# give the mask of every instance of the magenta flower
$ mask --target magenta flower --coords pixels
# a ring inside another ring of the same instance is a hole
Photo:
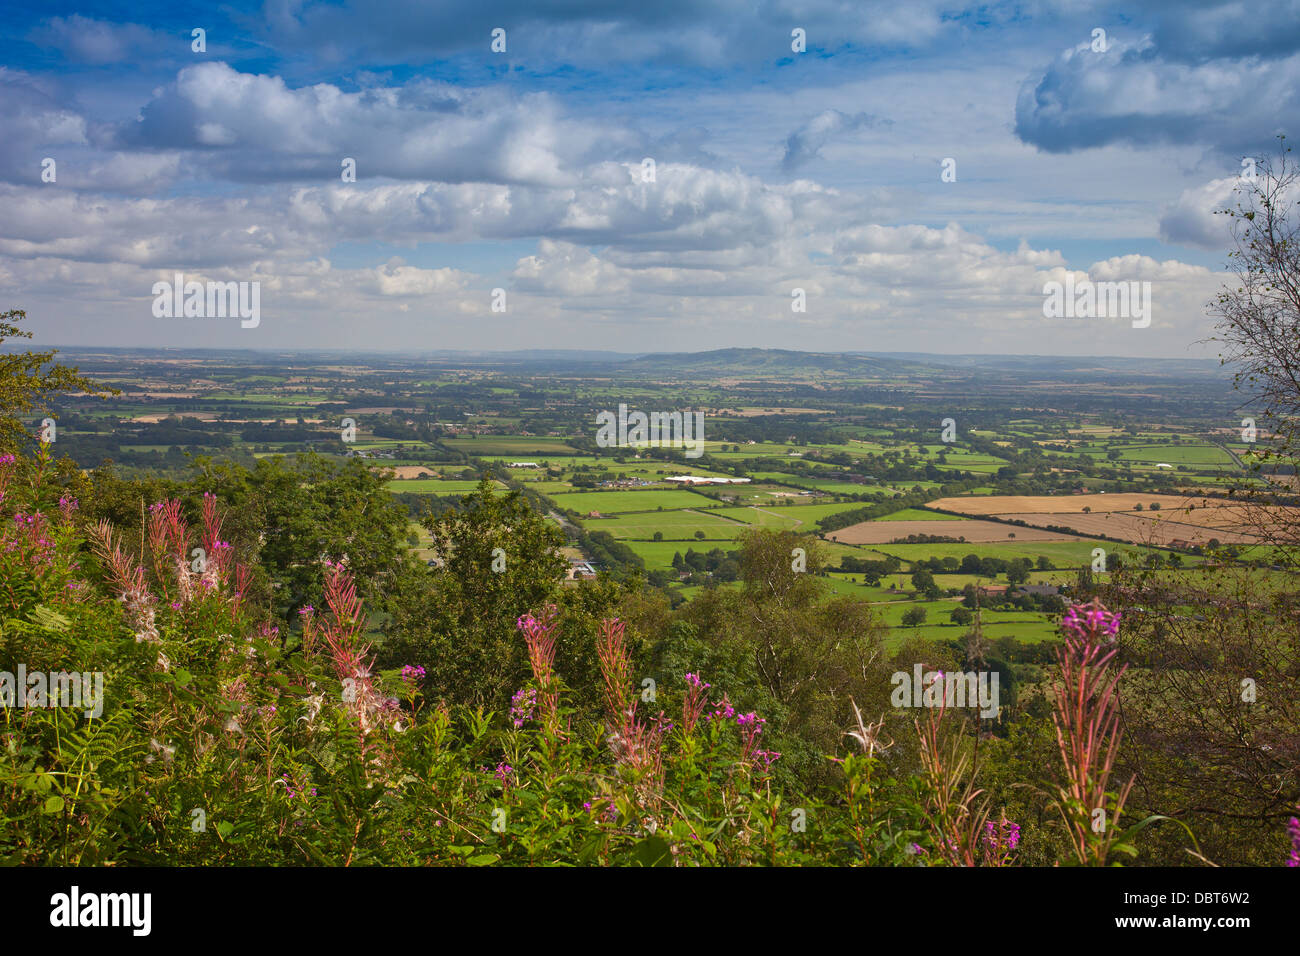
[[[997,857],[1015,850],[1019,844],[1021,826],[1013,822],[1003,820],[997,822],[990,820],[985,823],[984,833],[982,839],[986,847]]]
[[[510,716],[513,726],[517,729],[522,727],[526,721],[532,718],[537,700],[537,689],[529,688],[518,691],[512,698],[510,712]]]
[[[735,716],[735,710],[724,693],[724,699],[720,702],[719,709],[710,712],[707,717],[710,721],[718,719],[729,719]]]
[[[1118,612],[1109,612],[1097,602],[1088,605],[1076,604],[1071,606],[1063,618],[1061,624],[1062,629],[1081,640],[1091,638],[1091,642],[1100,644],[1100,639],[1112,639],[1118,634],[1121,616]]]
[[[683,703],[683,726],[686,734],[692,734],[697,723],[708,704],[707,692],[711,685],[701,679],[698,675],[688,672],[685,676],[687,690]]]
[[[766,720],[757,716],[754,712],[737,716],[736,721],[740,729],[742,739],[741,760],[746,761],[755,753],[758,738],[761,734]]]

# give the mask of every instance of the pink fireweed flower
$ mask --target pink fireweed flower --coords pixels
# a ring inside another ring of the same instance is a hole
[[[761,762],[763,771],[770,770],[771,766],[783,756],[778,752],[770,751],[759,749],[754,751],[754,757]]]
[[[985,865],[1002,866],[1008,863],[1012,853],[1017,849],[1020,839],[1021,829],[1019,825],[1006,819],[1004,814],[1000,820],[986,820],[980,840]]]
[[[513,781],[513,768],[502,760],[497,766],[494,775],[503,787],[510,785]]]
[[[683,728],[686,734],[692,734],[699,720],[708,704],[707,692],[711,685],[701,679],[698,675],[688,672],[685,676],[687,689],[683,702]]]
[[[555,682],[554,663],[557,639],[558,609],[555,605],[547,605],[540,618],[527,613],[517,620],[517,629],[523,633],[534,678],[540,689],[539,700],[542,713],[548,720],[555,720],[558,706],[558,689]]]
[[[736,720],[741,732],[742,742],[741,761],[748,761],[755,751],[758,739],[766,722],[763,718],[758,717],[756,713],[752,712],[737,716]]]
[[[0,456],[0,501],[3,501],[8,485],[14,476],[16,459],[12,454]]]
[[[1112,640],[1118,633],[1121,617],[1119,613],[1109,611],[1096,600],[1088,604],[1074,604],[1068,610],[1062,620],[1061,627],[1070,635],[1090,643],[1101,643],[1105,640]]]
[[[417,685],[425,679],[426,673],[425,669],[421,666],[417,665],[406,665],[401,669],[400,676],[403,684],[413,687]]]
[[[1102,807],[1110,800],[1109,784],[1122,736],[1119,699],[1117,687],[1129,664],[1116,665],[1120,650],[1115,640],[1120,616],[1112,614],[1097,599],[1086,605],[1074,605],[1061,624],[1064,640],[1056,655],[1059,667],[1053,690],[1053,718],[1059,752],[1065,772],[1064,781],[1057,785],[1061,806]],[[1062,813],[1071,837],[1071,850],[1079,864],[1103,863],[1114,837],[1095,838],[1087,821]],[[1134,784],[1135,776],[1120,786],[1109,817],[1117,819]]]
[[[518,691],[512,698],[510,712],[510,716],[513,726],[517,729],[522,727],[533,715],[537,700],[537,689],[529,688]]]
[[[604,699],[607,722],[613,727],[625,723],[630,702],[630,693],[632,658],[625,640],[626,624],[620,620],[613,618],[601,620],[597,642],[597,655],[604,686]]]
[[[707,715],[707,719],[711,721],[719,719],[730,719],[735,716],[735,712],[734,708],[729,701],[728,697],[725,693],[723,699],[719,704],[719,708],[711,712]]]

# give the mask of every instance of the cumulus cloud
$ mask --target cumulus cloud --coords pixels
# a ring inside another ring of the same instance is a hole
[[[289,221],[305,229],[314,227],[335,235],[395,240],[446,239],[462,240],[537,237],[612,246],[635,252],[735,249],[778,242],[790,235],[845,224],[869,212],[861,202],[806,181],[774,185],[736,171],[723,172],[678,164],[657,164],[654,183],[642,182],[640,163],[601,163],[583,170],[574,188],[552,189],[486,184],[406,183],[360,188],[341,186],[301,188],[290,199]]]
[[[447,268],[439,269],[426,269],[410,266],[399,258],[394,258],[383,265],[370,270],[367,281],[359,283],[360,288],[372,294],[387,297],[417,297],[448,294],[462,291],[466,285],[467,275],[459,270]]]
[[[1186,190],[1162,212],[1159,224],[1161,238],[1167,242],[1214,251],[1227,251],[1231,242],[1230,218],[1221,214],[1222,210],[1235,209],[1237,192],[1243,184],[1241,177],[1230,177],[1211,181],[1201,186]]]
[[[60,104],[44,83],[27,73],[0,67],[0,177],[10,182],[41,183],[41,162],[52,148],[81,146],[87,142],[87,123],[79,113]]]
[[[1204,146],[1234,157],[1269,150],[1282,122],[1300,107],[1300,52],[1273,59],[1213,59],[1195,63],[1168,61],[1149,35],[1131,41],[1112,37],[1106,53],[1093,52],[1087,42],[1062,53],[1042,75],[1029,78],[1021,89],[1016,106],[1016,133],[1022,140],[1048,152],[1060,153],[1115,143],[1142,146],[1165,143]]]
[[[468,89],[427,81],[347,92],[327,82],[293,89],[281,77],[239,72],[223,62],[208,62],[185,68],[141,110],[139,120],[118,126],[114,145],[138,149],[185,149],[201,154],[215,176],[243,181],[266,182],[309,179],[340,180],[343,158],[355,159],[357,177],[433,180],[449,183],[486,182],[559,186],[574,182],[576,168],[592,156],[626,151],[636,139],[616,129],[596,129],[563,116],[554,101],[545,94],[514,95],[494,88]]]

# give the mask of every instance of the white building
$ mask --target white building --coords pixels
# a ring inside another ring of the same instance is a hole
[[[714,484],[735,484],[748,483],[752,480],[748,478],[735,478],[688,475],[667,476],[664,480],[670,482],[693,485],[699,484],[703,485]]]

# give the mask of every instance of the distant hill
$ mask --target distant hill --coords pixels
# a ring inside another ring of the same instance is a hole
[[[933,369],[935,365],[916,361],[848,353],[807,352],[781,349],[729,348],[702,352],[678,353],[655,353],[641,356],[621,364],[624,371],[639,372],[655,372],[710,373],[746,376],[783,377],[804,373],[811,374],[840,373],[847,376],[867,376],[874,377],[904,373],[913,369]]]
[[[917,362],[970,371],[1006,372],[1010,371],[1052,376],[1073,375],[1112,375],[1175,377],[1194,377],[1205,376],[1226,380],[1231,378],[1231,371],[1224,368],[1217,359],[1146,358],[1094,356],[984,355],[936,355],[909,352],[889,353],[865,352],[860,354],[888,361]]]

